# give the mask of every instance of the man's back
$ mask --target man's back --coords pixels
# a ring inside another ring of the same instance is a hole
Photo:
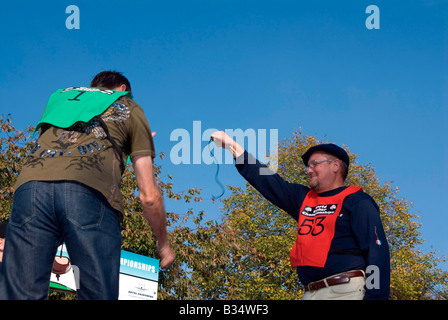
[[[113,207],[120,212],[122,212],[120,185],[122,170],[120,164],[120,159],[99,120],[95,118],[87,123],[78,123],[68,128],[62,128],[46,125],[41,126],[41,133],[36,145],[25,159],[23,168],[16,184],[16,189],[22,184],[32,180],[48,181],[61,180],[70,180],[80,182],[101,192]],[[122,150],[124,160],[127,156],[144,155],[150,155],[154,158],[155,154],[150,128],[142,108],[129,97],[125,96],[112,103],[100,116],[113,140]]]

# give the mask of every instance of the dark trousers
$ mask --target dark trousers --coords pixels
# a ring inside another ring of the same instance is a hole
[[[65,242],[71,263],[79,269],[79,288],[77,292],[78,299],[118,299],[119,267],[121,247],[121,237],[120,222],[117,214],[100,193],[82,184],[71,181],[31,181],[21,186],[15,193],[12,210],[7,229],[0,283],[0,299],[47,299],[51,272],[58,247],[61,243]]]

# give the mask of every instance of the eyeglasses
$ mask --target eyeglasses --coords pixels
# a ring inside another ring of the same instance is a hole
[[[324,162],[331,162],[335,160],[335,159],[330,160],[324,159],[326,160],[314,160],[308,163],[308,166],[306,166],[306,170],[307,172],[309,168],[314,169],[316,166],[317,165]]]

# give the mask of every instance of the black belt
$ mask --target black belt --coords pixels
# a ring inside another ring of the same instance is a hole
[[[326,278],[325,279],[314,282],[309,283],[306,287],[305,285],[305,291],[310,291],[317,290],[323,288],[346,283],[350,282],[350,279],[356,277],[363,277],[365,276],[363,271],[359,270],[353,270],[355,271],[350,271],[338,274],[334,276]]]

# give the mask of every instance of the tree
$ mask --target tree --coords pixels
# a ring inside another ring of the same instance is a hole
[[[0,222],[6,221],[9,216],[11,209],[14,190],[13,187],[16,181],[17,176],[20,171],[24,157],[31,148],[33,143],[27,135],[33,131],[32,127],[26,128],[23,132],[17,130],[12,124],[12,118],[10,114],[6,118],[3,114],[0,118],[0,200]]]
[[[206,220],[206,212],[199,210],[194,212],[193,207],[201,204],[200,189],[192,188],[182,192],[174,192],[172,175],[162,179],[162,167],[154,165],[155,173],[161,191],[165,198],[186,202],[186,212],[168,212],[168,227],[170,240],[177,255],[175,263],[159,274],[159,299],[300,299],[303,290],[295,271],[289,264],[289,251],[294,243],[297,225],[286,213],[269,203],[251,185],[241,188],[229,186],[230,196],[223,200],[222,217],[220,221]],[[373,197],[380,207],[383,222],[391,251],[391,299],[448,299],[448,273],[438,267],[440,263],[445,263],[447,259],[436,257],[435,252],[423,253],[419,247],[423,242],[419,229],[418,215],[411,213],[411,204],[405,199],[399,197],[399,190],[389,182],[381,184],[371,164],[361,165],[357,163],[357,156],[346,149],[352,162],[347,184],[360,186]],[[30,136],[33,128],[29,127],[22,132],[14,129],[11,116],[1,116],[0,124],[0,222],[8,220],[12,203],[13,187],[25,156],[34,144]],[[125,218],[122,223],[123,249],[147,256],[157,257],[155,238],[141,214],[142,208],[137,196],[137,185],[130,165],[124,174],[122,185],[125,211]],[[292,137],[281,142],[278,151],[278,172],[286,181],[309,184],[300,156],[311,146],[322,142],[298,132],[293,132]],[[73,299],[73,295],[52,294],[52,299]]]
[[[194,213],[190,208],[185,214],[171,212],[167,212],[167,225],[169,232],[169,237],[177,256],[175,261],[168,269],[160,271],[159,278],[159,299],[186,299],[197,294],[195,288],[188,274],[188,268],[186,265],[190,262],[191,257],[195,257],[193,249],[184,244],[192,234],[191,228],[185,226]],[[122,244],[122,249],[146,256],[157,257],[156,244],[156,239],[142,215],[142,207],[138,197],[137,183],[131,167],[128,167],[123,176],[122,189],[124,200],[125,216],[122,223],[122,233],[123,237]],[[203,199],[199,198],[200,190],[192,188],[184,192],[176,193],[173,190],[173,182],[166,183],[160,179],[161,171],[161,166],[154,165],[155,176],[161,192],[165,199],[183,200],[187,203],[192,202],[199,202]],[[196,218],[195,222],[199,226],[200,218]],[[163,152],[159,157],[163,159],[164,155]],[[169,174],[167,179],[171,180],[172,178]],[[198,213],[200,217],[203,213]]]

